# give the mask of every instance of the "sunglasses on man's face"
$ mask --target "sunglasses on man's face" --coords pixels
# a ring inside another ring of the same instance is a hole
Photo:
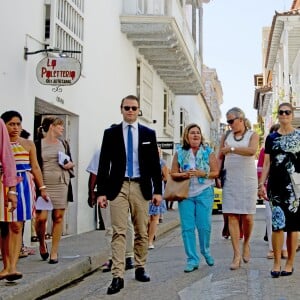
[[[131,109],[133,111],[138,111],[136,110],[140,107],[134,106],[123,106],[123,107],[125,111],[129,111]]]
[[[284,115],[284,114],[288,116],[292,114],[292,111],[290,110],[279,110],[278,113],[280,115]]]
[[[231,125],[233,124],[236,119],[240,119],[237,117],[236,118],[228,120],[227,121],[228,124]]]

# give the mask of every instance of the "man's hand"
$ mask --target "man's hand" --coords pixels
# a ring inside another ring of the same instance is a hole
[[[88,200],[88,204],[92,209],[94,206],[97,202],[96,193],[94,191],[90,191],[89,193]]]
[[[106,208],[108,203],[107,204],[107,200],[106,196],[98,196],[97,201],[97,202],[100,206],[102,208]]]
[[[158,194],[154,194],[152,200],[151,200],[154,205],[156,206],[160,206],[160,205],[162,201],[162,195]]]

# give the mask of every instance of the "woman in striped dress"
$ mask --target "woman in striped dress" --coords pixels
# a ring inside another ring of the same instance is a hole
[[[14,156],[16,164],[18,183],[16,187],[17,197],[17,208],[10,213],[9,208],[4,205],[2,194],[0,198],[0,222],[4,222],[4,229],[1,233],[2,237],[2,253],[4,268],[0,273],[0,278],[12,281],[22,278],[22,274],[18,272],[16,267],[21,247],[23,222],[32,219],[32,215],[34,211],[35,190],[34,179],[41,192],[42,196],[45,200],[48,198],[44,184],[41,171],[37,161],[35,144],[32,141],[21,138],[20,135],[22,128],[22,117],[17,111],[7,111],[1,115],[1,117],[5,123],[10,138],[11,146]]]

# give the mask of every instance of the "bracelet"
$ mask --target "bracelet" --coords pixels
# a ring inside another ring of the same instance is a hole
[[[206,172],[204,178],[208,179],[209,177],[209,172]]]
[[[45,189],[48,188],[44,185],[40,187],[39,186],[39,190]]]
[[[8,194],[16,195],[17,197],[18,193],[19,192],[12,191],[8,191]]]
[[[258,188],[262,187],[264,184],[263,183],[259,183],[258,186]]]

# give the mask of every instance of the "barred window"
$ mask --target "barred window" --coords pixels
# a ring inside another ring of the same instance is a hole
[[[69,56],[77,58],[78,60],[82,62],[82,56],[84,36],[84,0],[51,0],[45,6],[45,39],[49,41],[50,46],[63,50],[69,50],[82,51],[79,54],[75,53],[68,54]],[[55,12],[51,14],[51,5],[54,5],[55,9]]]

